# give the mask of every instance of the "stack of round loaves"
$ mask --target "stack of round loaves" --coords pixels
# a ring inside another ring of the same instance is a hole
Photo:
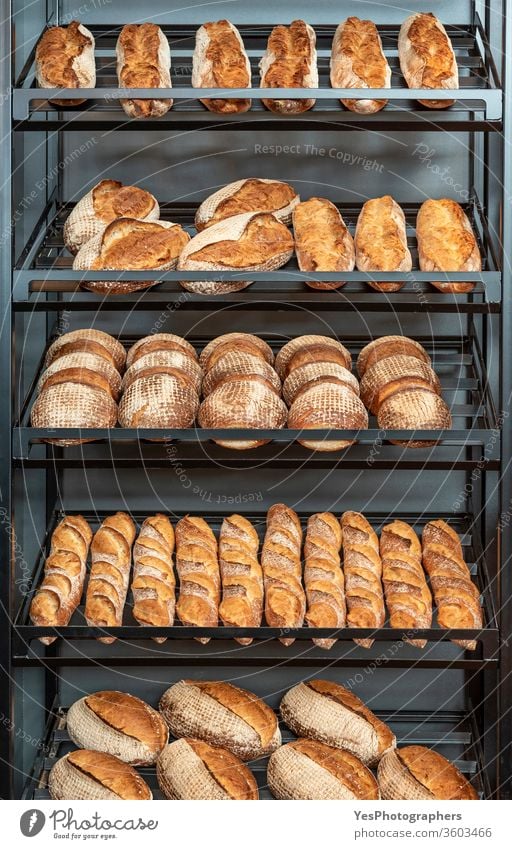
[[[194,347],[183,338],[170,333],[159,333],[140,339],[129,349],[126,362],[127,369],[122,382],[122,396],[119,407],[119,422],[122,427],[137,428],[187,428],[193,425],[199,404],[202,373]]]
[[[122,344],[106,333],[91,328],[73,331],[58,337],[49,348],[46,355],[45,366],[37,387],[38,396],[31,411],[31,425],[36,428],[109,428],[115,426],[117,419],[117,403],[121,387],[121,372],[125,364],[126,354]],[[70,439],[48,440],[58,445],[65,446],[84,443],[91,439]]]
[[[361,398],[371,412],[377,416],[379,428],[387,429],[432,430],[450,428],[452,423],[450,411],[442,397],[439,378],[432,368],[429,355],[420,343],[407,337],[397,336],[386,336],[373,341],[363,348],[357,360],[357,368],[361,381]],[[432,441],[412,440],[407,441],[391,440],[394,444],[404,444],[410,447],[425,447],[436,443]]]
[[[368,418],[366,410],[359,397],[359,385],[351,370],[352,363],[349,351],[337,340],[326,336],[309,335],[295,338],[286,344],[276,356],[275,368],[283,382],[283,395],[289,406],[288,427],[294,429],[363,429],[368,427]],[[308,438],[298,440],[305,447],[320,451],[331,451],[343,448],[353,443],[352,439],[329,440]]]
[[[204,399],[199,410],[199,422],[202,428],[252,428],[267,429],[284,427],[287,413],[286,406],[281,398],[281,383],[273,367],[273,352],[265,341],[251,334],[241,333],[230,333],[213,339],[200,354],[200,363],[204,370],[203,391]],[[231,440],[217,440],[217,444],[224,447],[243,450],[264,445],[268,440],[263,439]]]

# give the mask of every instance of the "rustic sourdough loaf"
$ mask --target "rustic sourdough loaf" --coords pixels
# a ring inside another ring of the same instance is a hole
[[[377,28],[372,21],[360,19],[352,16],[348,18],[337,27],[333,41],[330,64],[330,80],[333,88],[391,88],[391,70],[382,49],[382,43]],[[376,113],[387,104],[387,100],[354,99],[342,99],[341,103],[350,110],[362,114]]]
[[[180,336],[169,333],[154,333],[154,334],[141,338],[130,347],[126,356],[126,365],[129,369],[139,358],[151,353],[163,351],[178,351],[184,353],[189,356],[192,360],[197,361],[197,355],[195,349],[187,340]]]
[[[254,776],[244,763],[227,749],[214,746],[200,740],[189,738],[181,738],[166,746],[157,762],[157,775],[159,786],[167,798],[181,800],[258,800],[258,789]]]
[[[53,800],[152,800],[151,790],[134,768],[109,754],[81,749],[72,752],[59,759],[52,768],[48,781],[49,794]]]
[[[142,625],[169,627],[174,624],[175,602],[175,578],[173,566],[173,556],[175,539],[173,527],[168,517],[162,514],[156,514],[145,519],[135,542],[133,553],[134,564],[133,577],[131,588],[134,602],[132,612],[135,619]],[[165,642],[166,637],[153,637],[157,643]]]
[[[321,272],[353,271],[355,263],[355,252],[353,240],[336,206],[327,199],[314,197],[296,206],[293,212],[293,223],[296,255],[300,271]],[[344,282],[317,282],[309,280],[305,283],[313,289],[327,290],[339,288]]]
[[[224,625],[238,627],[256,627],[261,625],[264,593],[262,568],[258,559],[259,537],[253,526],[245,517],[235,514],[224,519],[221,528],[219,540],[219,559],[222,582],[222,599],[219,609],[219,615]],[[242,645],[250,645],[252,638],[235,638]]]
[[[350,352],[336,339],[330,337],[318,335],[304,335],[292,339],[282,347],[276,356],[275,363],[275,368],[279,376],[283,379],[290,373],[290,362],[297,352],[306,348],[321,346],[328,346],[336,349],[342,353],[342,361],[347,369],[351,371],[352,363]]]
[[[415,13],[404,21],[400,29],[398,41],[398,52],[401,70],[409,88],[440,89],[457,89],[459,85],[457,63],[451,42],[442,24],[433,13]],[[442,109],[453,105],[454,100],[421,99],[420,104],[432,109]]]
[[[244,213],[257,212],[270,212],[280,221],[288,226],[291,222],[293,210],[299,205],[300,198],[289,184],[275,180],[259,178],[247,178],[229,184],[220,189],[203,201],[196,212],[195,225],[198,231],[202,230],[228,218]]]
[[[251,88],[251,66],[239,30],[229,21],[224,19],[216,22],[205,23],[196,31],[196,39],[192,62],[192,86],[198,88]],[[200,100],[210,111],[222,114],[244,113],[251,108],[251,99],[230,99],[215,98]]]
[[[171,59],[169,44],[160,27],[151,23],[125,25],[122,29],[116,45],[117,71],[119,86],[126,89],[147,88],[170,88],[172,84],[170,74]],[[172,99],[121,99],[121,106],[130,118],[139,118],[160,117],[166,114],[172,106]]]
[[[220,590],[221,585],[217,543],[214,533],[203,518],[192,516],[186,516],[177,523],[175,531],[176,537],[176,566],[180,581],[180,592],[175,611],[183,625],[210,627],[217,627],[219,616]],[[209,642],[210,637],[202,637],[197,640],[204,644]]]
[[[259,375],[232,374],[222,380],[201,404],[198,415],[199,424],[204,428],[230,428],[278,429],[283,428],[286,422],[286,405],[276,393],[274,387]],[[236,450],[253,448],[266,444],[269,440],[256,438],[243,440],[222,438],[213,440],[219,445]]]
[[[261,79],[260,85],[262,89],[283,88],[318,88],[318,74],[316,44],[316,36],[313,28],[301,20],[295,20],[288,26],[281,25],[274,27],[269,37],[266,50],[259,63]],[[272,111],[284,114],[297,114],[311,109],[315,103],[315,99],[274,99],[262,98],[263,104]]]
[[[417,341],[404,336],[393,335],[376,338],[369,343],[361,350],[357,360],[357,370],[361,379],[367,370],[376,363],[388,357],[401,355],[416,358],[429,365],[431,365],[430,357],[422,345]]]
[[[199,358],[200,365],[207,371],[213,368],[218,361],[219,354],[223,356],[227,351],[234,352],[241,352],[250,353],[263,359],[271,365],[275,362],[272,350],[268,343],[259,337],[248,333],[232,332],[216,337],[209,342],[202,351]]]
[[[440,754],[422,746],[413,745],[386,752],[378,766],[378,782],[383,799],[398,800],[447,800],[458,801],[479,799],[476,791],[458,769]]]
[[[356,265],[359,271],[370,272],[407,272],[412,270],[412,258],[407,245],[406,224],[403,210],[391,196],[387,195],[382,197],[368,200],[363,206],[359,215],[355,235]],[[382,292],[394,292],[402,288],[404,282],[368,282],[371,287]]]
[[[36,80],[40,88],[94,88],[96,84],[96,73],[94,53],[95,43],[92,33],[82,24],[72,20],[68,26],[54,26],[45,31],[36,48],[35,62]],[[54,105],[66,108],[84,103],[84,99],[78,98],[69,100],[58,99],[51,101]]]
[[[428,272],[438,271],[451,272],[469,271],[474,272],[481,271],[482,262],[479,248],[469,220],[461,206],[451,199],[444,198],[437,200],[427,200],[421,206],[417,216],[416,231],[420,270]],[[471,282],[455,282],[437,281],[432,284],[442,292],[462,293],[473,291],[475,284]]]
[[[48,368],[53,361],[67,354],[76,352],[93,353],[107,359],[120,373],[123,369],[126,361],[126,352],[122,344],[112,336],[102,331],[90,328],[71,331],[58,336],[48,349],[45,359],[44,367]]]

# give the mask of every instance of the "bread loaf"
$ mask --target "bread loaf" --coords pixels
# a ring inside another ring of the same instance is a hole
[[[304,388],[291,405],[288,416],[288,428],[293,429],[300,429],[306,431],[312,429],[342,429],[359,430],[368,428],[368,416],[363,404],[357,395],[347,386],[324,382]],[[340,450],[352,444],[358,440],[349,438],[332,439],[326,438],[316,439],[312,436],[305,438],[299,438],[298,442],[305,447],[317,451],[331,451]]]
[[[264,593],[262,569],[258,559],[259,539],[257,532],[248,520],[242,516],[235,514],[223,520],[219,540],[219,557],[223,594],[218,613],[224,625],[236,627],[256,627],[261,625]],[[242,645],[250,645],[252,638],[235,638]]]
[[[274,387],[263,378],[256,375],[247,376],[234,374],[224,379],[203,401],[199,409],[198,418],[199,424],[204,428],[230,428],[279,429],[285,427],[287,411],[286,405],[276,394]],[[220,446],[236,450],[245,450],[266,444],[270,440],[257,438],[244,440],[223,438],[213,440]]]
[[[131,551],[135,536],[135,526],[130,516],[125,513],[118,513],[105,519],[93,538],[91,546],[91,569],[87,591],[85,607],[85,617],[88,625],[100,628],[121,626],[124,608],[129,582],[131,563]],[[115,641],[116,637],[101,637],[99,641],[109,644]]]
[[[353,512],[345,512],[341,518],[343,550],[343,567],[345,579],[345,591],[347,607],[347,623],[349,627],[360,628],[379,629],[384,625],[385,619],[384,596],[381,580],[382,576],[382,566],[376,534],[362,514]],[[370,649],[374,642],[372,638],[355,639],[356,644]]]
[[[356,265],[359,271],[368,272],[407,272],[412,270],[412,258],[407,245],[406,223],[403,211],[393,198],[389,195],[369,200],[364,204],[357,221],[355,240]],[[404,281],[394,282],[368,282],[371,287],[382,292],[394,292],[402,288]]]
[[[39,395],[47,385],[55,385],[51,380],[59,374],[59,383],[62,376],[87,385],[101,384],[110,393],[116,402],[119,398],[121,387],[121,378],[119,373],[110,361],[97,354],[78,351],[74,353],[66,354],[55,359],[43,372],[38,382],[36,391]]]
[[[35,428],[43,428],[51,430],[63,428],[75,428],[85,432],[92,428],[113,428],[117,420],[117,406],[109,391],[100,387],[96,388],[78,381],[59,383],[46,386],[34,403],[31,413],[31,426]],[[84,443],[92,440],[86,436],[78,438],[48,439],[44,441],[65,447]],[[83,374],[78,378],[83,380]]]
[[[295,511],[281,503],[271,506],[267,514],[267,527],[262,549],[261,562],[263,569],[265,592],[265,619],[270,627],[281,628],[285,633],[287,629],[301,627],[304,621],[306,606],[306,598],[302,583],[301,549],[302,545],[302,530],[300,521]],[[280,637],[280,642],[288,647],[294,642],[294,638]]]
[[[263,701],[251,692],[225,682],[185,680],[173,685],[165,692],[160,701],[160,709],[174,737],[192,737],[218,747],[226,748],[243,761],[251,760],[267,756],[281,745],[281,736],[276,715]]]
[[[112,755],[124,762],[134,765],[147,766],[155,763],[158,756],[168,741],[168,729],[161,715],[142,700],[126,693],[114,691],[100,691],[77,700],[68,710],[66,727],[71,740],[79,747]]]
[[[361,381],[361,400],[375,416],[381,405],[388,397],[401,389],[428,389],[440,395],[441,389],[439,378],[431,367],[417,358],[399,354],[400,355],[386,357],[374,363],[371,367],[367,369]]]
[[[420,745],[411,745],[387,752],[379,763],[378,772],[378,782],[383,799],[396,800],[449,800],[453,801],[478,800],[478,795],[473,787],[456,767],[438,753]]]
[[[321,361],[311,362],[294,368],[285,379],[283,386],[283,397],[287,404],[291,405],[297,396],[305,389],[322,382],[334,382],[345,386],[357,395],[359,394],[359,383],[357,379],[346,367],[334,362],[326,362],[323,358]]]
[[[67,354],[79,352],[84,353],[92,353],[107,359],[120,373],[123,369],[126,361],[126,352],[123,346],[118,340],[106,333],[92,328],[86,328],[73,331],[60,335],[49,347],[45,357],[44,367],[48,368],[54,360]]]
[[[349,17],[337,27],[333,41],[330,64],[330,80],[333,88],[391,88],[391,70],[382,49],[382,43],[377,28],[372,21]],[[342,99],[341,103],[350,110],[362,114],[370,114],[378,112],[387,104],[387,100],[357,99]]]
[[[293,212],[293,223],[295,243],[298,264],[301,271],[322,272],[353,271],[355,263],[355,253],[353,240],[336,206],[329,200],[322,198],[311,198],[296,207]],[[314,289],[326,290],[339,288],[344,282],[326,282],[306,281],[307,285]]]
[[[417,216],[416,231],[420,270],[427,272],[441,271],[446,272],[459,272],[463,271],[478,272],[483,268],[479,247],[468,218],[460,205],[451,199],[444,198],[437,200],[427,200],[421,206]],[[453,282],[439,281],[432,284],[442,292],[464,293],[472,291],[476,284],[472,282]]]
[[[234,375],[250,377],[254,376],[263,378],[270,386],[279,398],[281,394],[281,382],[277,374],[267,361],[260,356],[244,352],[243,350],[237,351],[235,347],[225,351],[216,363],[207,373],[202,383],[202,391],[205,398],[218,386],[222,384],[226,379]]]
[[[160,27],[151,23],[125,25],[121,31],[116,45],[117,71],[119,86],[126,89],[147,88],[170,88],[172,84],[170,74],[171,59],[168,41]],[[121,106],[130,118],[154,118],[164,116],[172,106],[172,99],[121,99]]]
[[[81,600],[85,579],[87,555],[92,538],[92,532],[88,523],[82,516],[71,515],[63,518],[52,534],[50,552],[45,562],[43,579],[32,600],[30,607],[30,619],[35,626],[59,627],[67,625]],[[43,637],[39,641],[48,646],[55,641],[56,637]]]
[[[154,374],[168,374],[177,376],[182,378],[186,381],[198,396],[200,392],[202,381],[202,370],[196,361],[190,355],[179,350],[164,350],[152,351],[137,358],[125,373],[122,382],[123,392],[127,390],[134,380]]]
[[[287,692],[281,701],[280,710],[282,719],[297,736],[319,741],[335,748],[349,751],[369,767],[375,766],[386,752],[396,747],[396,739],[390,728],[375,716],[354,693],[340,685],[327,680],[313,679],[297,685]]]
[[[431,365],[430,357],[422,345],[417,341],[404,336],[388,336],[380,337],[367,344],[360,352],[357,359],[357,370],[361,379],[367,370],[375,364],[388,357],[395,356],[401,356],[414,357],[427,364]]]
[[[457,63],[452,45],[444,27],[433,13],[415,13],[404,21],[400,29],[398,41],[398,52],[401,70],[409,88],[440,89],[457,89],[459,85]],[[442,109],[451,106],[456,101],[450,100],[423,99],[418,102],[431,109]]]
[[[275,368],[281,379],[285,379],[290,372],[290,363],[292,359],[297,352],[306,348],[321,346],[326,346],[331,347],[342,353],[345,367],[351,371],[352,362],[350,353],[342,344],[339,340],[329,337],[318,335],[305,335],[292,339],[282,347],[276,356],[275,361]]]
[[[134,601],[133,616],[142,625],[169,627],[174,624],[175,602],[175,578],[173,566],[174,538],[173,527],[167,516],[159,514],[145,518],[134,546],[133,556],[134,562],[133,579],[131,587]],[[157,643],[165,642],[166,637],[154,637]]]
[[[224,19],[216,22],[209,22],[202,25],[197,31],[192,63],[192,86],[198,88],[251,88],[251,66],[238,29],[229,21]],[[244,113],[251,108],[251,99],[216,99],[201,99],[201,103],[211,111],[222,114]]]
[[[429,389],[421,388],[412,388],[398,391],[386,399],[379,408],[377,419],[379,428],[386,430],[398,429],[413,430],[439,430],[452,428],[452,421],[450,411],[443,399],[437,394]],[[404,444],[411,448],[427,447],[435,444],[437,440],[419,440],[413,438],[409,440],[389,440],[393,444]]]
[[[295,20],[288,26],[281,25],[274,27],[269,37],[266,51],[259,63],[262,89],[283,88],[318,88],[318,75],[316,45],[316,36],[313,28],[301,20]],[[285,99],[275,100],[263,98],[262,103],[272,111],[283,114],[297,114],[311,109],[315,103],[315,99]]]
[[[176,608],[176,612],[182,624],[192,626],[217,627],[219,616],[220,588],[220,574],[217,542],[212,530],[202,518],[187,515],[176,524],[176,566],[180,581],[180,592]],[[209,642],[210,637],[202,637],[197,640],[204,644]]]
[[[349,752],[329,746],[315,740],[299,739],[280,747],[269,759],[267,778],[270,790],[277,799],[294,800],[353,800],[357,799],[376,800],[380,798],[377,782],[371,772],[359,759]]]
[[[180,800],[258,800],[258,789],[254,776],[244,763],[226,748],[220,748],[199,740],[188,738],[181,738],[166,746],[157,761],[157,776],[159,785],[166,798]]]
[[[44,32],[36,48],[35,63],[36,80],[40,88],[63,88],[67,89],[92,88],[96,87],[96,73],[94,53],[95,43],[92,33],[83,24],[72,20],[69,25],[51,27]],[[50,102],[65,109],[86,102],[81,98],[67,100],[57,99]]]
[[[171,373],[154,373],[134,379],[123,394],[119,407],[119,422],[122,427],[133,428],[184,428],[191,427],[195,419],[199,401],[197,393],[191,385],[187,375],[174,368]]]
[[[140,339],[131,346],[126,356],[126,365],[129,369],[139,359],[147,354],[164,351],[175,351],[183,353],[189,356],[192,360],[197,361],[197,355],[195,349],[186,339],[171,333],[156,333]]]
[[[274,363],[274,356],[271,347],[261,338],[252,334],[247,333],[233,332],[216,337],[209,342],[202,351],[199,358],[200,364],[206,371],[211,370],[217,363],[220,356],[224,356],[227,351],[234,353],[239,352],[250,353],[263,359],[271,365]]]
[[[76,750],[59,759],[52,768],[48,780],[48,787],[51,798],[55,800],[152,800],[152,794],[150,788],[134,768],[111,755],[90,750]]]
[[[286,183],[271,179],[253,178],[247,178],[226,185],[202,202],[195,215],[195,225],[198,231],[202,230],[228,218],[244,213],[265,212],[272,213],[276,219],[287,225],[291,223],[293,211],[299,203],[300,199],[292,187]]]
[[[119,218],[132,218],[147,221],[154,221],[159,219],[160,212],[158,203],[155,197],[148,192],[135,186],[125,186],[119,181],[108,179],[101,181],[77,203],[66,220],[63,231],[63,235],[65,246],[72,254],[76,254],[84,244],[94,237],[100,235],[108,224]]]
[[[305,619],[311,627],[339,629],[346,626],[346,610],[343,573],[341,569],[340,551],[342,538],[340,524],[332,513],[318,513],[309,517],[304,548],[305,563],[304,570],[304,581],[308,606]],[[329,649],[335,644],[335,639],[313,638],[313,643],[322,648]]]

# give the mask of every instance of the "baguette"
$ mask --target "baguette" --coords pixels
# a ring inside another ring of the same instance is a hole
[[[100,628],[121,626],[124,608],[129,582],[131,563],[131,551],[135,536],[135,526],[130,516],[125,513],[118,513],[105,519],[93,538],[91,546],[91,569],[87,591],[85,609],[85,617],[88,625]],[[116,637],[100,637],[99,641],[108,644],[115,642]]]
[[[160,514],[145,518],[134,546],[133,556],[134,562],[133,579],[131,587],[134,601],[133,616],[142,625],[169,627],[174,624],[175,604],[175,577],[173,568],[174,534],[173,528],[167,516]],[[165,642],[166,637],[154,637],[155,642],[161,643]]]
[[[261,625],[264,593],[262,568],[258,560],[259,540],[257,533],[249,521],[242,516],[235,514],[223,520],[219,540],[219,559],[223,594],[218,613],[224,625],[236,627],[256,627]],[[235,638],[240,645],[248,645],[252,643],[252,638]]]
[[[57,761],[49,773],[48,785],[50,797],[55,800],[149,800],[153,798],[150,788],[133,767],[108,754],[86,750],[78,750],[69,753]]]
[[[302,530],[299,518],[295,512],[283,504],[275,504],[267,512],[267,526],[261,554],[261,564],[263,569],[265,593],[265,618],[270,627],[285,629],[302,627],[304,621],[306,606],[306,598],[302,583],[301,551],[302,541]],[[280,637],[280,642],[286,646],[293,645],[294,638]]]
[[[269,37],[266,51],[259,63],[261,79],[260,85],[262,89],[283,88],[318,88],[318,74],[316,44],[316,36],[313,28],[301,20],[295,20],[288,26],[281,25],[274,27]],[[283,114],[297,114],[311,109],[315,103],[315,99],[287,99],[275,100],[263,98],[262,102],[271,111]]]
[[[179,800],[258,800],[258,787],[253,774],[243,762],[227,749],[213,746],[203,741],[189,738],[181,738],[167,745],[157,761],[157,777],[159,785],[166,798]]]
[[[336,206],[329,200],[322,198],[311,198],[295,207],[293,214],[293,226],[297,259],[300,270],[312,272],[353,271],[355,263],[355,252],[353,240]],[[305,281],[310,288],[324,290],[334,289],[344,286],[343,282],[325,282]]]
[[[86,353],[93,353],[104,358],[120,372],[123,370],[126,360],[126,352],[122,344],[112,336],[102,331],[90,328],[72,331],[58,336],[50,346],[45,357],[44,368],[48,368],[55,360],[69,353],[81,352]]]
[[[125,25],[121,31],[116,45],[117,71],[119,86],[126,89],[147,88],[170,88],[172,85],[170,73],[171,60],[169,44],[160,27],[151,23]],[[173,105],[172,99],[121,99],[121,105],[127,115],[132,118],[154,118],[164,116]]]
[[[388,195],[366,201],[362,208],[358,218],[355,236],[356,265],[359,271],[370,272],[407,272],[412,270],[412,258],[407,245],[406,223],[403,211],[393,198]],[[369,285],[377,291],[386,292],[394,292],[402,288],[405,282],[373,282],[369,281]]]
[[[91,88],[96,87],[96,73],[94,53],[95,41],[91,32],[83,24],[72,20],[68,26],[55,26],[45,31],[36,48],[35,63],[37,85],[42,88],[64,88],[68,89]],[[57,99],[49,102],[55,105],[66,108],[83,104],[85,100],[81,98],[67,100]]]
[[[212,531],[206,522],[198,517],[186,516],[176,524],[176,566],[180,581],[180,592],[175,611],[183,625],[203,627],[217,627],[219,616],[220,588],[220,573],[217,542]],[[205,644],[209,642],[209,637],[197,638],[198,642]]]
[[[342,537],[340,525],[332,513],[318,513],[309,517],[304,548],[305,563],[304,570],[304,582],[308,606],[305,619],[311,627],[340,629],[346,626],[346,609],[344,587],[344,577],[341,568],[340,552]],[[335,639],[313,638],[313,643],[323,649],[330,649],[336,643]]]
[[[479,272],[482,268],[481,254],[469,220],[461,206],[453,200],[444,198],[439,200],[428,200],[423,203],[418,213],[416,227],[420,271],[429,271],[458,272],[462,271]],[[431,283],[440,291],[458,293],[471,292],[476,284],[472,282],[451,282],[439,281]]]
[[[50,552],[45,562],[43,579],[32,600],[30,608],[30,619],[35,626],[61,627],[68,624],[81,599],[85,580],[87,555],[92,538],[92,531],[86,520],[81,516],[65,516],[52,534]],[[56,637],[43,637],[39,641],[48,646],[55,641]]]
[[[197,31],[192,63],[192,86],[196,88],[251,88],[251,66],[239,30],[229,21],[224,19],[219,21],[204,23]],[[216,99],[200,99],[201,103],[210,111],[222,114],[245,113],[251,108],[251,99]]]
[[[431,13],[415,13],[404,21],[400,29],[398,41],[398,52],[401,70],[409,88],[440,89],[457,89],[459,85],[457,62],[451,42],[441,22]],[[443,109],[455,104],[453,100],[424,99],[418,102],[431,109]]]
[[[362,20],[356,17],[349,17],[336,28],[332,47],[330,65],[330,79],[332,88],[391,88],[391,69],[383,52],[381,39],[374,23],[368,20]],[[388,100],[352,99],[342,99],[341,103],[350,110],[362,114],[372,114],[378,112],[387,104]]]
[[[382,627],[385,621],[384,595],[381,581],[382,575],[382,565],[375,533],[363,515],[358,513],[346,512],[341,518],[346,601],[348,610],[347,623],[350,627],[378,629]],[[353,640],[356,644],[370,649],[374,641],[370,638]]]
[[[453,801],[478,800],[478,794],[469,782],[455,766],[438,753],[420,745],[412,745],[390,751],[384,755],[378,766],[377,779],[383,799],[398,800],[449,800]]]
[[[275,180],[258,178],[247,178],[226,185],[202,202],[195,215],[195,226],[198,231],[203,230],[226,219],[243,213],[268,212],[284,224],[289,225],[292,219],[292,213],[299,203],[300,198],[289,184]]]

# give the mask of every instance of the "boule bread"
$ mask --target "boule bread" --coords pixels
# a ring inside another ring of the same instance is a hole
[[[416,231],[420,270],[427,272],[439,271],[450,272],[458,272],[462,271],[479,272],[482,268],[481,254],[470,221],[461,206],[451,199],[444,198],[439,200],[429,199],[422,204],[417,216]],[[442,292],[464,293],[472,291],[476,284],[472,282],[454,282],[439,281],[431,283]]]
[[[159,785],[166,798],[178,800],[258,800],[258,787],[253,774],[243,762],[227,749],[214,746],[200,740],[188,738],[181,738],[167,745],[159,757],[157,763],[157,777]]]
[[[447,800],[454,801],[477,800],[479,795],[469,782],[456,767],[440,754],[423,746],[411,745],[387,752],[379,763],[377,775],[378,782],[383,800],[412,800],[416,801]]]
[[[430,357],[422,345],[418,342],[408,337],[396,335],[390,335],[377,338],[368,343],[359,353],[356,366],[360,378],[362,378],[367,370],[376,363],[388,357],[402,355],[410,357],[415,357],[425,363],[431,365]]]
[[[69,25],[51,27],[44,32],[36,48],[35,61],[36,80],[40,88],[64,88],[68,89],[91,88],[96,87],[96,73],[94,52],[95,42],[93,35],[84,25],[76,21],[71,21]],[[72,99],[68,100],[56,99],[50,103],[66,108],[84,103],[84,99]]]
[[[289,361],[285,369],[285,375],[286,377],[296,369],[308,364],[315,364],[319,363],[326,364],[336,364],[342,367],[346,367],[346,355],[344,351],[337,347],[321,343],[319,344],[311,344],[305,345],[295,352]]]
[[[173,566],[174,538],[174,530],[168,517],[162,514],[156,514],[145,519],[135,542],[133,553],[134,567],[131,589],[134,601],[132,613],[134,618],[142,625],[169,627],[174,624],[175,604],[175,578]],[[166,637],[154,637],[155,642],[161,643],[165,642]]]
[[[82,352],[96,354],[105,358],[121,373],[126,361],[126,352],[122,344],[112,336],[102,331],[91,328],[85,328],[68,332],[57,337],[48,349],[45,357],[44,368],[47,368],[56,359],[69,353]]]
[[[262,89],[283,88],[318,88],[318,74],[316,44],[316,36],[313,28],[301,20],[293,20],[289,26],[279,25],[274,27],[269,37],[266,50],[259,64],[261,78],[260,85]],[[315,103],[315,99],[274,99],[262,98],[263,104],[272,111],[283,114],[297,114],[311,109]]]
[[[37,398],[32,408],[30,420],[32,428],[42,428],[54,430],[61,428],[75,428],[84,432],[85,436],[75,439],[50,439],[44,440],[63,447],[81,444],[92,440],[85,435],[87,430],[93,428],[112,428],[116,425],[118,412],[117,405],[108,391],[78,382],[65,382],[47,386]]]
[[[277,374],[267,361],[258,356],[231,348],[227,350],[211,369],[207,373],[202,383],[202,391],[205,398],[222,382],[231,375],[245,375],[249,377],[253,375],[262,377],[269,383],[277,395],[281,396],[281,382]]]
[[[239,30],[229,21],[224,19],[216,22],[204,23],[196,32],[195,47],[192,60],[192,86],[196,88],[251,88],[251,66]],[[251,99],[199,99],[207,109],[213,112],[223,114],[243,113],[251,108]]]
[[[37,395],[43,390],[49,379],[60,372],[73,373],[79,383],[88,382],[80,378],[88,376],[103,377],[114,400],[118,400],[121,389],[121,376],[111,361],[97,354],[80,351],[74,353],[64,354],[53,361],[43,372],[37,384]]]
[[[338,340],[330,337],[319,335],[303,335],[292,339],[282,347],[275,357],[275,368],[281,379],[285,378],[289,372],[289,364],[291,360],[298,351],[304,348],[312,346],[325,345],[333,347],[342,352],[345,366],[350,372],[352,365],[352,361],[350,353],[344,345]]]
[[[398,52],[401,70],[409,88],[440,89],[457,89],[459,85],[457,62],[451,42],[444,27],[437,17],[431,13],[416,13],[409,16],[401,25],[398,41]],[[421,99],[420,104],[432,109],[444,109],[454,104],[454,100]]]
[[[338,383],[348,386],[357,396],[359,392],[359,383],[356,377],[346,367],[335,362],[327,362],[323,360],[307,363],[295,368],[287,376],[283,384],[283,396],[286,403],[290,406],[299,393],[306,387],[332,378]]]
[[[122,384],[123,392],[127,389],[136,378],[158,373],[174,374],[178,372],[185,376],[196,393],[200,394],[202,381],[202,370],[196,360],[192,359],[189,354],[179,350],[155,350],[141,356],[127,369],[123,377]]]
[[[48,787],[51,798],[55,800],[134,800],[141,801],[153,799],[150,788],[134,768],[111,755],[100,752],[80,749],[70,753],[59,759],[51,769],[48,780]]]
[[[178,351],[186,354],[193,360],[197,361],[197,355],[193,346],[184,338],[175,334],[167,333],[156,333],[143,337],[133,344],[128,351],[126,357],[126,364],[127,368],[131,367],[138,359],[150,353],[164,351]]]
[[[257,212],[270,212],[280,221],[288,226],[291,222],[293,212],[300,200],[299,196],[289,184],[277,180],[258,178],[247,178],[229,184],[220,189],[203,201],[200,205],[195,216],[195,228],[200,231],[228,218],[244,213]]]
[[[412,258],[407,244],[406,223],[402,208],[391,196],[387,195],[382,197],[371,199],[365,202],[359,215],[356,227],[355,238],[356,265],[358,270],[364,272],[407,272],[412,270]],[[375,282],[369,281],[369,285],[376,290],[383,292],[394,292],[402,288],[405,282]]]
[[[173,369],[171,374],[159,372],[137,377],[132,381],[122,396],[119,407],[119,425],[128,428],[186,428],[191,427],[195,419],[199,401],[197,393],[192,387],[186,374],[177,369]]]
[[[300,271],[321,272],[353,271],[355,263],[355,252],[353,240],[336,206],[327,199],[313,197],[299,204],[293,211],[293,226],[297,259]],[[329,290],[339,288],[344,282],[325,282],[305,281],[312,289]]]
[[[200,365],[207,371],[214,367],[217,361],[217,355],[219,351],[232,350],[238,352],[246,350],[256,356],[259,356],[271,365],[274,363],[274,356],[271,348],[266,341],[255,335],[248,333],[232,332],[216,337],[209,342],[202,351],[199,358]]]
[[[359,430],[368,428],[368,415],[359,397],[347,386],[323,382],[305,387],[291,405],[288,415],[288,428],[305,431],[305,436],[298,437],[298,442],[305,447],[317,451],[332,451],[339,450],[352,444],[358,440],[350,438],[332,439],[327,438],[315,439],[313,435],[306,437],[307,431],[311,429],[338,429]]]
[[[391,88],[391,69],[383,52],[381,39],[376,26],[372,21],[350,16],[336,28],[332,47],[330,65],[330,79],[332,88]],[[351,111],[362,114],[372,114],[378,112],[387,104],[387,100],[355,99],[342,99],[341,103]]]
[[[441,391],[440,381],[434,370],[428,365],[417,358],[399,354],[379,360],[366,370],[360,385],[361,399],[365,405],[373,414],[377,414],[379,407],[387,397],[401,388],[423,388],[430,389],[439,395]]]
[[[143,88],[170,88],[172,85],[170,73],[171,60],[169,44],[161,28],[151,22],[140,24],[127,24],[122,28],[116,45],[117,73],[120,88],[130,89]],[[121,99],[120,104],[130,118],[154,118],[164,116],[173,105],[172,99]]]
[[[429,389],[421,388],[414,388],[410,389],[403,389],[388,397],[381,405],[378,412],[377,419],[379,428],[386,430],[402,429],[414,431],[419,430],[440,430],[452,428],[452,420],[450,411],[442,397]],[[413,438],[409,440],[389,440],[394,444],[404,444],[411,448],[427,447],[435,444],[435,440],[418,440]]]
[[[287,408],[281,398],[277,396],[272,385],[261,376],[232,375],[224,380],[201,402],[197,419],[202,428],[231,428],[278,429],[283,428],[286,422]],[[265,444],[270,440],[254,438],[242,440],[215,439],[216,443],[224,447],[239,450],[254,448]]]

